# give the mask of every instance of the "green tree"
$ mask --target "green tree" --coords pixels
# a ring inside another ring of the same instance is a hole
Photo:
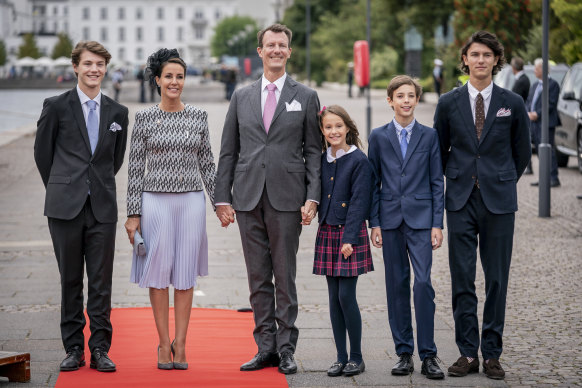
[[[551,2],[551,7],[557,17],[561,22],[560,24],[564,29],[565,41],[563,45],[561,45],[561,52],[567,63],[571,65],[576,62],[582,61],[582,26],[581,22],[582,18],[582,3],[578,0],[555,0]]]
[[[255,20],[250,17],[233,16],[222,20],[214,29],[214,35],[211,41],[211,52],[213,56],[218,57],[225,55],[247,55],[256,52],[257,42],[257,33],[259,29]]]
[[[5,44],[3,40],[0,40],[0,66],[1,66],[5,65],[7,56]]]
[[[58,33],[58,40],[53,49],[52,56],[53,59],[56,59],[60,57],[66,57],[71,58],[71,53],[73,49],[73,44],[70,38],[64,33]]]
[[[28,33],[23,36],[23,44],[19,46],[18,58],[28,57],[26,56],[31,57],[36,59],[40,57],[40,52],[37,46],[35,38],[32,33]]]

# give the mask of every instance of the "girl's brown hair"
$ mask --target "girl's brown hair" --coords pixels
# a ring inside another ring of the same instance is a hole
[[[329,113],[339,116],[341,118],[348,129],[346,136],[346,143],[349,145],[354,145],[361,150],[362,144],[359,138],[359,132],[356,125],[349,115],[345,109],[338,105],[332,105],[327,107],[325,105],[319,113],[319,125],[321,130],[323,127],[323,117]],[[328,147],[327,141],[323,135],[323,132],[321,132],[322,144],[322,150],[325,151]]]

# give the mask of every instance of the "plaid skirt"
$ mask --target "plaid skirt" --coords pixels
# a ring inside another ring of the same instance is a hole
[[[313,270],[313,274],[340,277],[351,277],[360,275],[374,270],[373,265],[369,239],[365,221],[363,222],[358,237],[358,244],[352,244],[353,250],[352,255],[345,259],[341,251],[344,228],[340,226],[324,224],[320,225],[317,234]]]

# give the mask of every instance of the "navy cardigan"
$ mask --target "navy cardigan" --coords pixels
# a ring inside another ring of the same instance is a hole
[[[373,169],[367,157],[361,150],[357,149],[329,163],[325,151],[322,156],[321,167],[321,187],[322,191],[320,203],[318,207],[320,225],[324,223],[331,225],[345,225],[342,243],[357,244],[362,222],[369,219],[373,188]]]

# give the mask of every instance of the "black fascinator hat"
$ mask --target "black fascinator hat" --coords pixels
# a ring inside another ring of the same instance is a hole
[[[144,71],[145,78],[149,80],[150,84],[157,87],[158,94],[161,94],[160,88],[155,82],[155,78],[161,76],[162,70],[165,64],[169,62],[180,64],[186,72],[186,66],[185,62],[181,59],[179,53],[177,49],[170,49],[162,48],[150,55],[148,58],[146,67]]]

